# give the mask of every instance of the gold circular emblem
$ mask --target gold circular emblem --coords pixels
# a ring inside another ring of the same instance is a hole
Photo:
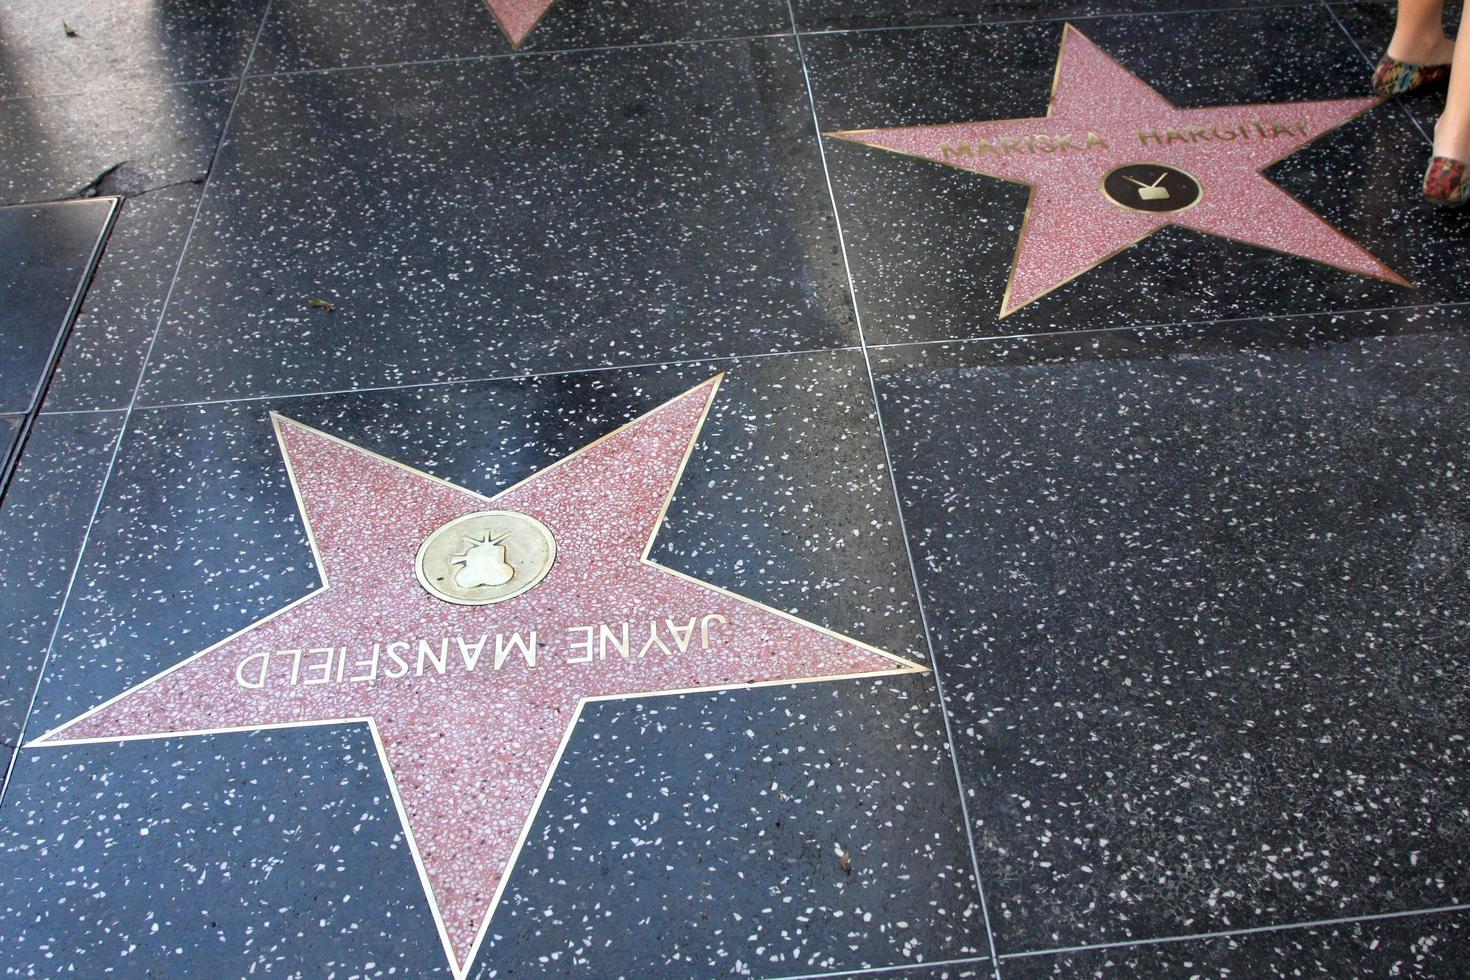
[[[1152,213],[1169,213],[1187,210],[1199,202],[1204,194],[1197,178],[1185,171],[1166,164],[1142,162],[1122,165],[1109,172],[1103,179],[1101,187],[1104,196],[1113,203],[1128,210]]]
[[[486,605],[518,597],[539,583],[549,573],[555,558],[555,541],[548,527],[528,515],[507,511],[484,511],[461,516],[441,526],[425,539],[416,557],[417,579],[429,593],[444,601],[465,605]]]

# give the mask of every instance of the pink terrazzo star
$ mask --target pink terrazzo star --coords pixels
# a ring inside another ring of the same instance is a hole
[[[514,48],[519,48],[526,38],[553,4],[555,0],[485,0],[488,8]]]
[[[1002,317],[1056,289],[1170,223],[1301,257],[1407,286],[1405,280],[1262,175],[1261,170],[1379,103],[1372,98],[1189,109],[1178,109],[1070,25],[1065,26],[1048,114],[1037,118],[841,132],[828,135],[1029,185],[1032,191],[1001,310]],[[1131,206],[1173,207],[1150,183],[1165,176],[1165,167],[1184,172],[1172,198],[1174,206],[1184,202],[1191,177],[1199,192],[1192,203],[1177,210],[1141,211]],[[1105,176],[1130,163],[1144,166],[1114,178],[1128,191],[1111,198],[1102,191]]]
[[[34,746],[358,721],[371,727],[455,975],[466,974],[581,706],[588,700],[918,671],[924,668],[655,564],[645,557],[719,384],[715,377],[489,500],[277,415],[276,430],[323,580],[320,590],[39,738]],[[555,537],[556,558],[544,580],[523,594],[493,605],[461,606],[431,596],[416,578],[417,551],[426,537],[452,519],[484,510],[514,511],[540,520]]]

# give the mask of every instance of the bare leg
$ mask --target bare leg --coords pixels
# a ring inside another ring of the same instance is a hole
[[[1394,35],[1388,47],[1389,56],[1408,63],[1422,65],[1435,65],[1451,63],[1455,50],[1455,42],[1446,36],[1443,27],[1443,0],[1400,0],[1397,6],[1397,17]]]
[[[1457,65],[1451,72],[1446,107],[1435,128],[1435,155],[1447,157],[1470,164],[1470,33],[1466,29],[1470,24],[1470,6],[1462,17],[1461,29],[1456,45]]]

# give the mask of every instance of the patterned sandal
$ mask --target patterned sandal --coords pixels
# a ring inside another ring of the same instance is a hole
[[[1424,178],[1424,193],[1427,200],[1438,205],[1456,207],[1464,205],[1470,197],[1470,170],[1465,163],[1451,158],[1435,156],[1431,161]]]
[[[1401,61],[1385,54],[1379,62],[1372,77],[1372,90],[1382,98],[1392,98],[1427,86],[1440,84],[1446,81],[1450,74],[1451,64],[1421,65]]]

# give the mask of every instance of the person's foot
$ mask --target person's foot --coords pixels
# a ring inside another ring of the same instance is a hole
[[[1433,204],[1452,207],[1463,206],[1470,197],[1470,170],[1464,162],[1436,155],[1431,161],[1424,177],[1423,188],[1426,199]]]
[[[1424,177],[1424,194],[1431,203],[1457,207],[1465,204],[1470,197],[1470,146],[1470,112],[1460,111],[1458,107],[1448,107],[1435,126],[1434,155]]]
[[[1448,65],[1453,59],[1455,41],[1441,32],[1437,35],[1400,37],[1396,32],[1389,45],[1387,55],[1398,61],[1424,66]]]
[[[1380,97],[1389,98],[1432,85],[1443,83],[1448,79],[1454,51],[1454,41],[1441,32],[1436,36],[1394,36],[1387,52],[1375,68],[1372,80],[1372,90]]]
[[[1470,163],[1470,107],[1464,107],[1448,105],[1436,124],[1434,134],[1434,156]]]

